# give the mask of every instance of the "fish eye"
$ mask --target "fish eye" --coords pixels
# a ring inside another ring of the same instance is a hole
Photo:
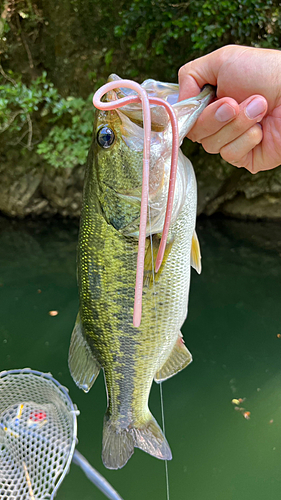
[[[97,137],[97,141],[99,145],[103,148],[109,148],[113,143],[115,139],[115,135],[113,131],[113,130],[106,126],[104,126],[98,130]]]

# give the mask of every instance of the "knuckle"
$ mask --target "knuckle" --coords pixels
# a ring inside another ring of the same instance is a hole
[[[207,153],[212,154],[218,154],[219,152],[219,150],[213,148],[209,146],[210,147],[206,146],[205,147],[202,143],[203,147]]]
[[[232,138],[238,137],[243,134],[245,133],[245,126],[241,121],[240,117],[239,116],[231,122],[228,125],[227,124],[229,137],[234,137]]]
[[[180,80],[183,75],[184,70],[184,66],[181,66],[178,71],[178,80]]]
[[[259,169],[257,168],[253,165],[249,167],[244,167],[253,175],[257,174],[259,171]]]
[[[263,134],[261,125],[257,123],[252,127],[248,130],[249,140],[253,143],[258,144],[262,139]]]
[[[180,67],[180,69],[178,71],[178,80],[183,79],[186,74],[188,70],[187,71],[187,66],[188,64],[190,68],[190,63],[187,63]]]
[[[189,140],[190,139],[193,142],[201,142],[199,137],[197,133],[196,134],[196,130],[192,129],[191,130],[188,134],[187,136]]]
[[[235,158],[235,156],[233,153],[233,152],[232,148],[227,145],[220,149],[220,154],[223,159],[229,163],[230,163],[235,166],[243,166],[241,165],[241,161],[239,158]]]
[[[245,159],[245,168],[253,175],[259,172],[259,170],[260,170],[258,165],[256,161],[255,163],[255,158],[253,153],[252,151],[250,155],[249,153]]]
[[[210,142],[207,140],[202,140],[201,143],[205,151],[210,154],[216,154],[220,152],[219,147],[217,145],[210,141]]]
[[[178,71],[178,78],[179,80],[186,77],[188,75],[195,77],[194,71],[196,66],[195,63],[195,61],[189,61],[180,67]],[[196,78],[195,79],[196,81]]]
[[[226,147],[227,148],[223,148],[220,152],[221,157],[226,161],[232,165],[238,168],[244,168],[246,169],[253,174],[257,172],[254,169],[254,167],[252,159],[252,153],[251,151],[246,154],[243,156],[238,158],[234,156],[233,151],[232,151]]]

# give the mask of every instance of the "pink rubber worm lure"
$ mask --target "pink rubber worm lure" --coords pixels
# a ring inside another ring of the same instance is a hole
[[[164,106],[169,115],[171,121],[173,137],[170,175],[167,205],[162,236],[156,259],[155,270],[157,273],[163,260],[168,234],[172,212],[177,170],[179,139],[177,118],[171,105],[162,99],[148,96],[147,92],[138,83],[126,79],[116,81],[109,82],[101,87],[95,94],[93,98],[93,103],[96,108],[102,110],[113,110],[124,106],[128,104],[142,102],[143,111],[144,144],[143,153],[143,167],[142,190],[140,219],[138,251],[134,305],[133,324],[135,327],[139,327],[141,321],[142,301],[143,279],[144,268],[145,248],[149,186],[149,162],[150,154],[151,124],[150,103],[153,104]],[[101,98],[109,91],[120,87],[132,89],[138,93],[138,96],[128,96],[117,100],[113,102],[101,102]]]

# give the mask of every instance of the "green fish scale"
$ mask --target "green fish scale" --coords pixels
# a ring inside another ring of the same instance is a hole
[[[91,210],[86,203],[83,210],[80,233],[79,254],[80,314],[87,340],[95,356],[104,369],[108,394],[108,413],[113,421],[121,427],[126,427],[131,423],[139,427],[145,422],[148,411],[148,399],[153,377],[169,356],[186,315],[190,270],[190,263],[188,259],[195,222],[195,212],[196,199],[190,195],[187,199],[180,215],[170,231],[174,241],[160,277],[156,279],[154,285],[144,288],[142,318],[140,328],[134,328],[132,322],[137,252],[137,240],[125,237],[106,222],[94,206]],[[151,242],[147,238],[147,246]]]

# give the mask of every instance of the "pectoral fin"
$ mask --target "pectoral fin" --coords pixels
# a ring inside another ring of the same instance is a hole
[[[197,274],[201,274],[202,267],[201,264],[201,255],[199,241],[197,236],[196,231],[194,231],[192,239],[191,252],[191,266],[199,273]]]
[[[172,351],[169,357],[159,371],[155,374],[154,380],[158,383],[162,381],[166,380],[174,375],[183,369],[189,364],[190,364],[192,360],[192,356],[186,347],[183,340],[181,332],[180,331],[178,338]]]
[[[83,328],[79,314],[78,314],[72,334],[69,352],[68,363],[71,375],[78,387],[84,390],[84,392],[88,392],[92,386],[98,375],[101,367],[97,360],[95,358],[83,334]]]
[[[157,233],[152,236],[152,247],[151,242],[149,236],[147,239],[146,246],[146,250],[144,262],[144,286],[149,287],[153,285],[153,279],[156,283],[158,281],[165,266],[165,264],[172,248],[174,239],[172,236],[167,242],[163,260],[160,268],[157,274],[153,272],[153,265],[154,267],[160,243],[160,237]]]

